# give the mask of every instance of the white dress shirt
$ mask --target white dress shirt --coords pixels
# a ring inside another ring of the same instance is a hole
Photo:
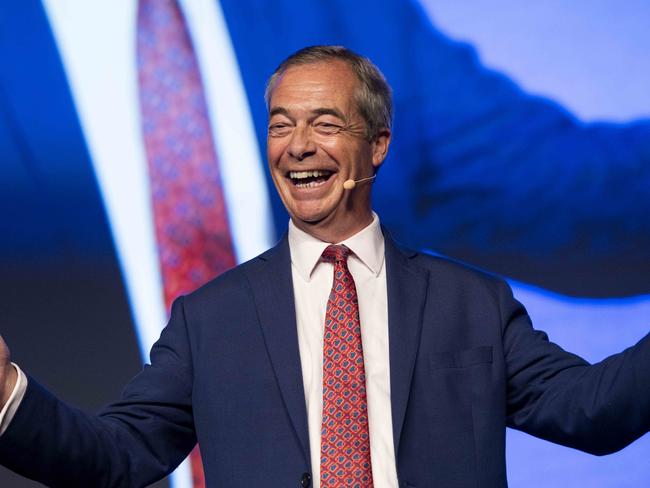
[[[352,253],[348,259],[348,267],[354,279],[357,291],[366,377],[371,457],[374,488],[397,488],[397,479],[391,416],[387,292],[384,250],[384,240],[377,215],[373,214],[373,222],[358,233],[340,243],[351,249]],[[320,488],[320,439],[322,415],[322,391],[323,335],[327,301],[333,282],[333,265],[321,260],[322,251],[330,244],[319,240],[302,231],[290,222],[288,236],[291,255],[298,338],[308,420],[313,482],[314,488]]]

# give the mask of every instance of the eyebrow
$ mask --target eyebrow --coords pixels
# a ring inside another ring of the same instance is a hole
[[[281,107],[275,107],[271,109],[269,113],[269,117],[273,117],[275,115],[284,115],[288,116],[288,112],[285,108]]]
[[[335,109],[331,108],[320,108],[314,109],[311,113],[317,117],[323,115],[331,115],[336,117],[342,120],[345,120],[345,118],[341,112]],[[290,117],[289,112],[286,108],[282,107],[273,107],[269,113],[269,117],[272,117],[276,115],[284,115]]]
[[[313,114],[317,116],[324,115],[331,115],[336,117],[342,120],[345,120],[345,118],[341,112],[335,109],[329,108],[320,108],[312,111]]]

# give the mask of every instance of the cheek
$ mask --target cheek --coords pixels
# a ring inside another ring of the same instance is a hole
[[[369,145],[359,143],[355,140],[345,140],[334,138],[327,141],[323,141],[320,145],[322,149],[332,156],[335,157],[343,163],[355,164],[363,160],[369,160],[371,157],[371,149]]]
[[[345,144],[342,143],[337,136],[331,136],[329,137],[323,137],[322,140],[318,141],[318,147],[329,154],[343,154],[345,151]]]
[[[283,141],[276,138],[267,138],[267,156],[269,164],[273,167],[277,166],[279,162],[280,158],[284,151],[286,145]]]

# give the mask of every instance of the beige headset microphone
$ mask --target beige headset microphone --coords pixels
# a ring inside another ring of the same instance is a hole
[[[376,174],[373,176],[357,180],[349,179],[343,182],[343,188],[346,190],[351,190],[355,188],[357,184],[365,181],[372,180],[376,178]]]

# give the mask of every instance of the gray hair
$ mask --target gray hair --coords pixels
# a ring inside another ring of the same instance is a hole
[[[294,53],[284,60],[276,69],[267,82],[265,93],[266,108],[269,109],[271,95],[276,86],[279,79],[287,69],[297,66],[335,60],[340,60],[346,63],[357,77],[359,84],[355,94],[357,109],[366,122],[367,126],[366,130],[368,139],[372,140],[377,137],[382,129],[390,129],[392,125],[392,91],[381,71],[368,59],[342,46],[310,46],[302,49]]]

